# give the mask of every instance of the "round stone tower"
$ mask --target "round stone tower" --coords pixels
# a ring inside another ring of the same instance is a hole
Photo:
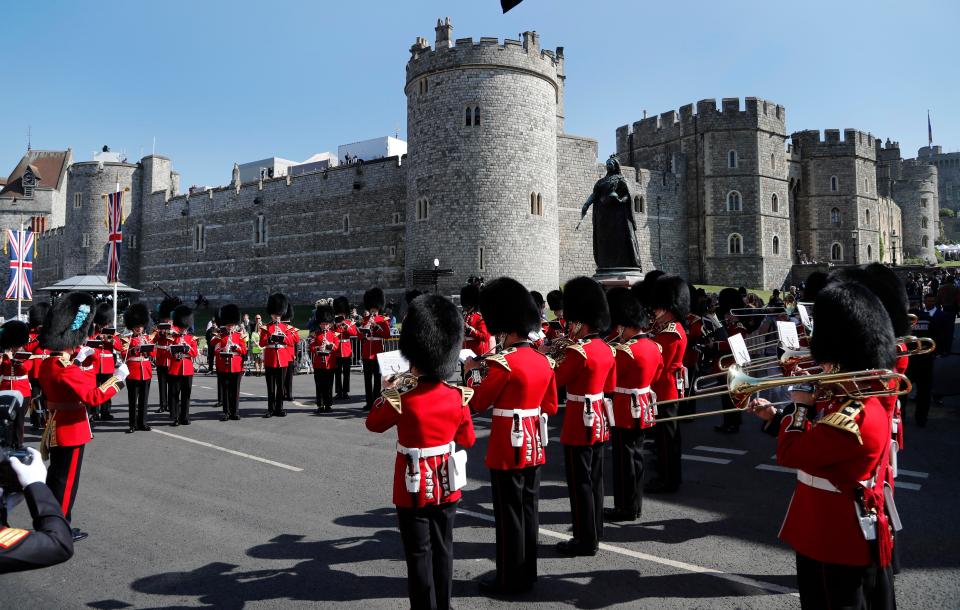
[[[106,275],[108,230],[106,225],[107,213],[106,195],[115,191],[118,183],[124,194],[123,206],[125,217],[129,217],[132,208],[139,208],[140,191],[137,187],[140,173],[138,165],[122,162],[89,161],[72,164],[68,171],[68,177],[65,225],[69,230],[65,231],[62,251],[63,277],[68,278],[79,274]],[[131,245],[130,239],[134,238],[136,224],[124,223],[124,248],[121,252],[121,272],[120,279],[123,283],[137,285],[139,272],[137,258],[129,255],[127,247]]]
[[[923,258],[930,262],[936,262],[935,241],[939,235],[938,168],[920,160],[905,160],[902,165],[900,179],[893,183],[893,197],[897,204],[901,206],[903,230],[902,249],[904,258],[915,257]]]
[[[557,193],[557,133],[562,121],[562,52],[541,51],[537,33],[525,32],[521,40],[461,39],[453,43],[450,19],[437,22],[435,49],[420,37],[411,48],[412,57],[407,65],[405,91],[408,102],[408,127],[406,245],[407,285],[412,284],[413,271],[433,269],[434,258],[455,273],[441,284],[444,292],[456,291],[470,276],[494,277],[508,275],[541,292],[558,287],[559,259]]]

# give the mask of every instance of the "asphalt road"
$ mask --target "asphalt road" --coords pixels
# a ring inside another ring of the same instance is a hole
[[[312,376],[298,376],[288,418],[261,419],[266,386],[260,376],[242,380],[241,422],[219,422],[215,404],[215,378],[202,375],[194,380],[193,426],[170,428],[164,415],[150,414],[154,432],[127,435],[125,394],[115,405],[117,420],[99,425],[86,453],[73,520],[92,535],[78,544],[72,561],[50,569],[1,577],[0,608],[271,608],[330,607],[405,608],[406,573],[390,495],[395,435],[366,432],[359,400],[338,403],[331,414],[314,417]],[[455,591],[457,608],[797,608],[793,553],[775,538],[796,480],[773,462],[774,442],[750,422],[737,436],[715,434],[715,417],[684,425],[684,483],[678,495],[646,497],[641,523],[606,526],[602,551],[594,558],[567,559],[557,556],[552,545],[567,536],[570,520],[559,444],[554,439],[542,477],[540,579],[535,591],[513,602],[480,595],[473,579],[494,569],[494,537],[488,477],[483,465],[488,417],[477,418],[478,443],[470,452],[470,477],[455,532]],[[932,412],[928,428],[918,429],[909,416],[896,498],[906,528],[898,541],[905,569],[895,581],[900,608],[960,608],[960,542],[954,509],[960,470],[960,397],[949,397]],[[938,385],[943,394],[960,394],[960,357],[938,360]],[[15,526],[29,523],[24,506],[10,517]],[[362,388],[362,378],[355,374],[352,389]]]

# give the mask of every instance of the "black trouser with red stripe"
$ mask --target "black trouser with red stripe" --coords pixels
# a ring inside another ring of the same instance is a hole
[[[337,396],[349,394],[350,389],[351,357],[338,357],[336,363],[336,367],[334,370],[335,392]]]
[[[412,509],[397,507],[399,526],[408,572],[408,592],[412,610],[449,610],[452,591],[453,561],[453,531],[457,502]]]
[[[882,568],[877,565],[863,566],[852,566],[826,563],[802,555],[796,554],[797,577],[801,606],[805,610],[860,610],[866,608],[873,610],[894,610],[896,606],[894,583],[894,578],[891,567]]]
[[[680,428],[677,421],[656,423],[654,430],[657,457],[656,464],[656,480],[669,490],[676,490],[682,481],[681,468],[682,453]],[[678,416],[678,403],[658,406],[659,415],[664,418]]]
[[[221,402],[223,413],[229,417],[237,416],[239,403],[239,390],[240,384],[243,374],[242,372],[218,372],[218,385],[221,390]]]
[[[293,401],[292,389],[294,373],[297,365],[295,361],[287,365],[284,372],[283,385],[283,399]]]
[[[584,550],[596,549],[603,534],[603,505],[604,501],[603,480],[603,443],[583,446],[564,445],[565,471],[572,515],[574,543]]]
[[[46,483],[59,503],[66,519],[69,523],[72,518],[72,510],[78,489],[82,462],[85,445],[73,447],[54,447],[49,449],[50,463],[47,473]]]
[[[363,359],[362,362],[364,381],[366,408],[370,409],[381,393],[381,374],[378,360],[374,357],[373,359]]]
[[[283,412],[283,384],[286,367],[265,367],[265,377],[267,388],[267,413],[271,415],[275,415]]]
[[[111,414],[112,400],[107,400],[100,404],[96,409],[100,419],[104,419]],[[114,375],[111,373],[98,373],[96,377],[97,386],[101,385]]]
[[[138,429],[143,430],[146,426],[146,414],[149,391],[150,380],[137,380],[128,378],[126,381],[128,392],[128,420],[130,429]]]
[[[189,421],[189,415],[192,387],[193,376],[168,375],[168,401],[172,419],[176,422],[183,424]]]
[[[158,383],[159,405],[159,412],[170,412],[168,401],[168,367],[157,365],[156,368],[156,374]]]
[[[314,373],[316,396],[316,403],[318,407],[332,407],[333,399],[334,369],[325,369],[315,368]]]
[[[642,511],[644,467],[643,444],[645,435],[644,430],[636,426],[637,420],[633,418],[634,428],[611,427],[612,452],[613,464],[613,487],[614,505],[617,510],[626,513],[639,516]]]
[[[496,554],[497,584],[505,590],[521,590],[532,586],[537,578],[537,553],[539,523],[538,518],[539,466],[513,470],[490,470],[496,535]]]

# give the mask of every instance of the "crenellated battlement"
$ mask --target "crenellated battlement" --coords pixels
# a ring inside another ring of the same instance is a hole
[[[452,39],[452,25],[448,18],[445,22],[438,20],[436,44],[432,48],[424,37],[419,37],[410,49],[411,57],[406,66],[406,86],[418,78],[433,72],[465,67],[501,67],[535,73],[551,81],[555,87],[559,87],[558,76],[563,74],[563,47],[558,47],[555,51],[541,49],[539,34],[532,31],[522,33],[520,39],[499,39],[495,37],[481,37],[476,43],[472,37]]]
[[[938,168],[925,160],[921,159],[908,159],[903,161],[901,169],[901,179],[905,180],[930,182],[933,189],[936,189],[939,173]]]
[[[738,98],[723,98],[718,109],[716,99],[706,99],[682,106],[677,111],[672,110],[636,121],[630,126],[622,126],[616,130],[618,141],[632,135],[634,146],[644,147],[658,145],[703,131],[731,129],[758,129],[786,135],[786,119],[784,106],[756,97],[747,97],[742,100]]]
[[[874,160],[877,158],[877,146],[879,139],[875,138],[871,133],[849,128],[842,131],[838,129],[824,129],[821,135],[821,130],[806,130],[792,133],[790,137],[795,148],[803,158],[819,156],[859,156]]]

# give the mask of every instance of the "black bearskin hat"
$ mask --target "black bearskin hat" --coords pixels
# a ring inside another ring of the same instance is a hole
[[[840,269],[830,274],[828,279],[829,283],[859,282],[870,290],[880,300],[890,317],[893,330],[896,336],[902,336],[907,335],[910,328],[910,323],[907,316],[908,302],[905,285],[895,273],[887,267],[879,263],[872,263],[864,266]]]
[[[239,307],[234,304],[226,304],[219,309],[217,317],[218,317],[218,323],[222,325],[235,325],[240,323],[242,316]]]
[[[893,330],[890,319],[878,298],[865,286],[856,282],[836,283],[828,284],[818,295],[814,305],[814,330],[811,340],[811,354],[819,362],[838,364],[845,371],[883,368],[892,368],[896,357],[896,349]]]
[[[633,288],[637,297],[645,307],[652,309],[654,308],[653,304],[654,292],[657,281],[660,277],[667,275],[664,271],[655,269],[645,274],[644,279],[640,282],[634,285]]]
[[[732,309],[741,309],[746,307],[743,297],[736,288],[722,288],[718,295],[717,315],[722,318]]]
[[[125,310],[123,315],[124,325],[128,330],[138,327],[146,327],[149,322],[149,313],[146,306],[140,303],[136,303],[131,305]]]
[[[828,276],[823,272],[817,271],[811,273],[807,278],[804,285],[801,301],[806,302],[814,302],[819,293],[826,285]]]
[[[373,287],[365,292],[363,298],[364,308],[368,310],[376,308],[379,311],[383,310],[385,303],[385,296],[383,290],[378,287]]]
[[[405,292],[404,299],[405,304],[408,305],[414,300],[418,297],[424,293],[421,291],[416,289],[412,289]]]
[[[662,309],[672,312],[679,322],[684,323],[689,312],[690,302],[690,294],[685,281],[678,276],[670,275],[658,276],[653,285],[652,294],[649,294],[651,309]]]
[[[321,304],[316,306],[315,315],[316,322],[329,324],[334,322],[335,313],[334,311],[334,307],[329,304]]]
[[[534,303],[539,311],[543,309],[545,302],[543,295],[538,291],[530,291],[530,294],[534,301]]]
[[[333,310],[336,315],[340,315],[345,316],[349,314],[350,310],[350,304],[349,299],[345,296],[339,296],[333,299],[332,305]]]
[[[51,306],[46,302],[40,302],[42,303],[37,303],[30,307],[28,313],[28,323],[31,329],[35,329],[41,326],[45,317]]]
[[[71,350],[85,343],[89,335],[93,323],[94,311],[96,305],[93,297],[87,293],[77,292],[70,292],[59,299],[50,309],[43,323],[43,327],[39,340],[41,346],[52,351],[60,351]]]
[[[113,315],[114,311],[112,305],[103,301],[97,305],[94,316],[94,327],[103,328],[110,326],[113,322]]]
[[[29,342],[29,328],[26,323],[18,320],[9,320],[0,327],[0,349],[21,348]]]
[[[182,301],[177,297],[167,297],[157,306],[157,321],[169,320],[171,318],[173,310],[182,304]]]
[[[292,303],[288,303],[286,310],[281,316],[281,321],[292,323],[294,316],[294,308]]]
[[[524,337],[540,327],[540,315],[534,299],[524,286],[513,278],[501,277],[488,283],[480,290],[478,306],[488,329],[492,334],[515,333]]]
[[[275,315],[282,316],[285,314],[289,304],[287,297],[282,293],[277,292],[270,295],[267,302],[266,309],[268,315]]]
[[[436,295],[425,294],[417,298],[410,304],[401,331],[399,346],[401,354],[423,375],[440,380],[448,379],[455,371],[459,353],[462,346],[464,329],[462,317],[454,304],[446,298]]]
[[[559,290],[552,290],[546,295],[547,304],[551,311],[556,311],[563,310],[564,305],[563,300],[563,293]]]
[[[612,326],[618,326],[640,328],[647,326],[648,321],[646,311],[633,291],[626,287],[614,287],[607,292],[607,299],[609,304]]]
[[[480,285],[473,283],[464,286],[460,291],[460,300],[461,306],[465,309],[470,309],[475,308],[478,306],[480,294]]]
[[[564,316],[566,320],[586,324],[593,330],[599,332],[607,329],[610,325],[610,312],[604,291],[601,285],[590,277],[580,276],[568,281],[564,288]]]
[[[188,305],[180,305],[173,310],[171,317],[173,325],[179,328],[189,328],[191,325],[191,320],[193,315],[193,311]]]

